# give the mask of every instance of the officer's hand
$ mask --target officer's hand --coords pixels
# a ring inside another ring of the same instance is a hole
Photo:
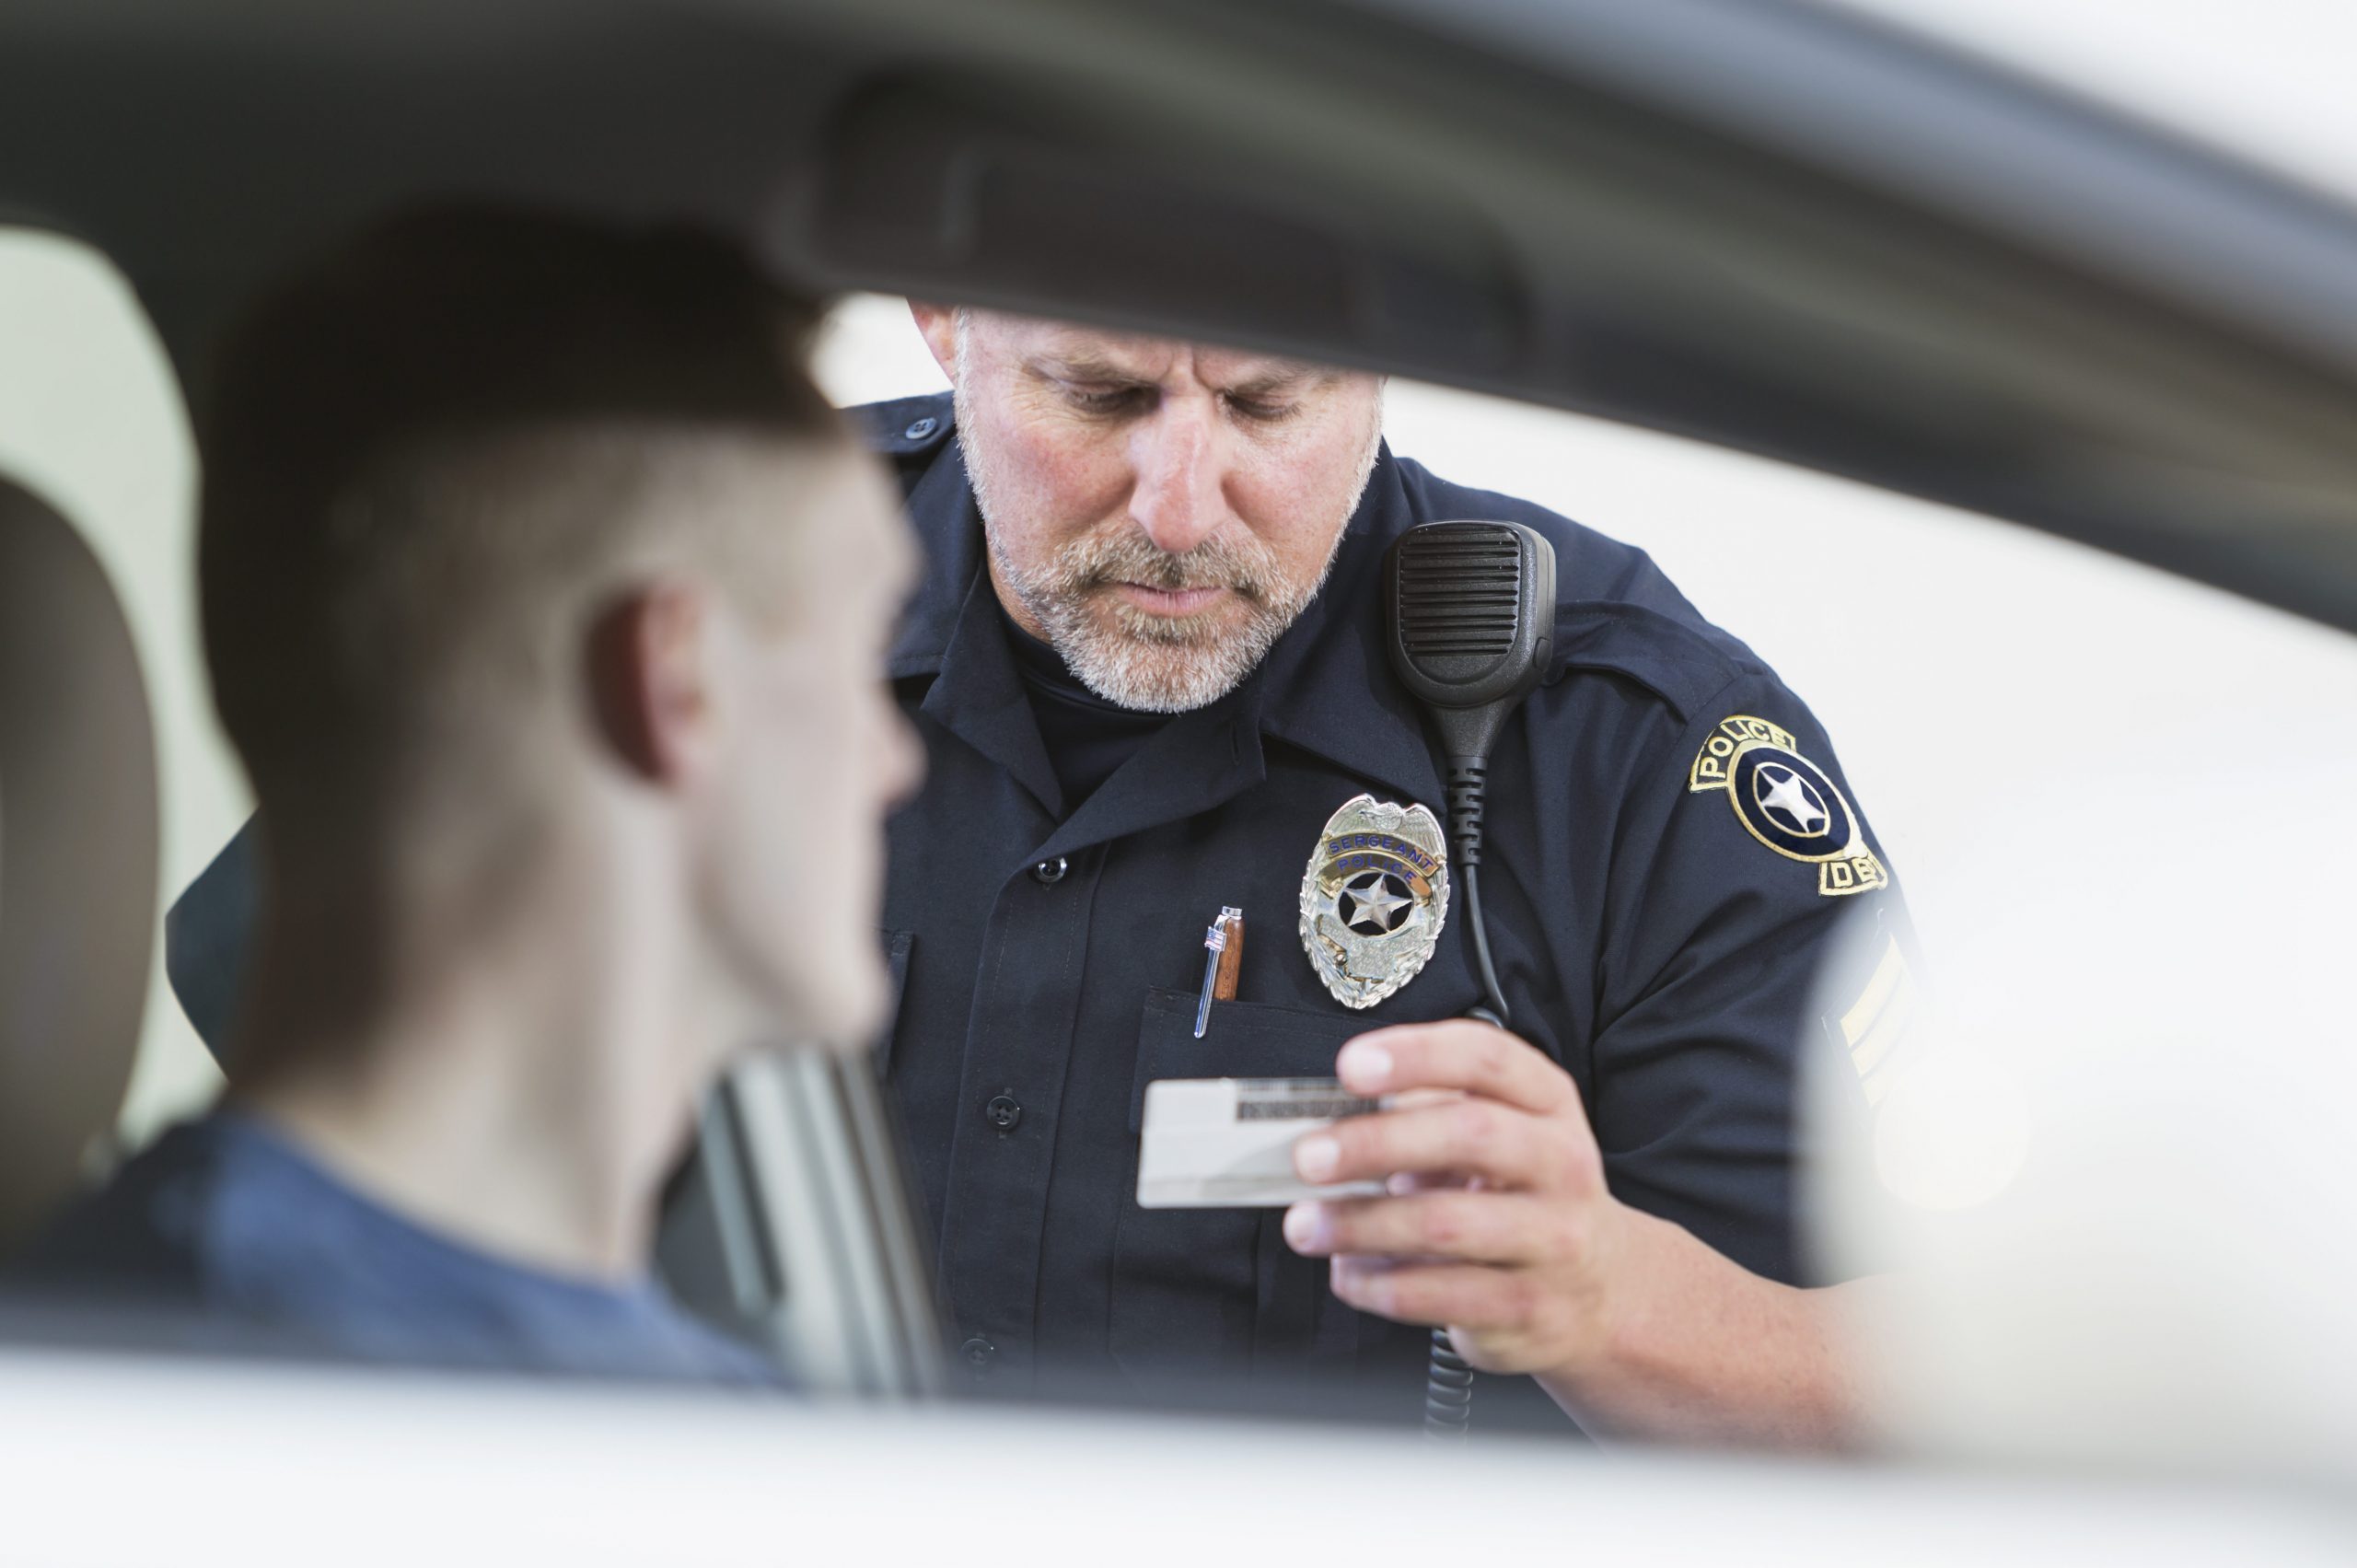
[[[1333,1291],[1356,1308],[1403,1322],[1449,1326],[1461,1354],[1486,1372],[1535,1372],[1570,1367],[1603,1352],[1607,1290],[1622,1209],[1607,1194],[1600,1155],[1572,1078],[1536,1048],[1488,1024],[1464,1020],[1388,1028],[1356,1038],[1339,1053],[1337,1074],[1354,1094],[1405,1098],[1394,1109],[1344,1120],[1296,1144],[1295,1168],[1310,1182],[1385,1179],[1393,1196],[1297,1203],[1285,1216],[1284,1234],[1298,1253],[1330,1257]]]

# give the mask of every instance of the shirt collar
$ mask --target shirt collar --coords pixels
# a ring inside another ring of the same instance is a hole
[[[1399,471],[1387,444],[1382,448],[1326,582],[1308,608],[1272,649],[1256,676],[1259,726],[1265,736],[1305,750],[1445,814],[1432,743],[1418,707],[1393,670],[1387,652],[1382,601],[1382,561],[1390,541],[1415,523]]]
[[[940,673],[978,575],[981,576],[982,532],[960,447],[953,440],[941,445],[937,458],[923,469],[906,496],[907,511],[925,553],[926,570],[904,617],[889,656],[888,674],[896,680]]]

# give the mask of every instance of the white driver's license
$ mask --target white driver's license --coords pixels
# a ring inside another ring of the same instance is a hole
[[[1299,1138],[1339,1119],[1382,1109],[1380,1101],[1352,1095],[1332,1078],[1270,1079],[1218,1079],[1152,1081],[1145,1090],[1136,1202],[1144,1208],[1283,1206],[1306,1199],[1382,1195],[1383,1183],[1373,1179],[1314,1186],[1301,1180],[1293,1168],[1293,1148]]]

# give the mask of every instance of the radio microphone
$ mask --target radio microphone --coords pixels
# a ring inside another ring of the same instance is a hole
[[[1462,879],[1464,904],[1485,1002],[1468,1014],[1504,1028],[1511,1016],[1490,952],[1478,885],[1488,758],[1508,715],[1543,679],[1552,653],[1556,600],[1554,552],[1549,541],[1528,527],[1503,521],[1456,520],[1425,524],[1407,531],[1388,549],[1384,568],[1388,653],[1396,674],[1424,709],[1446,761],[1449,840]],[[1446,1326],[1432,1330],[1424,1431],[1430,1439],[1463,1439],[1469,1428],[1474,1371],[1457,1351]]]
[[[1418,526],[1396,540],[1384,562],[1388,650],[1396,674],[1424,708],[1446,761],[1449,842],[1462,873],[1466,909],[1487,1005],[1473,1014],[1504,1028],[1511,1016],[1491,958],[1478,889],[1488,756],[1508,715],[1544,678],[1553,648],[1556,566],[1551,544],[1529,527],[1501,521],[1443,521]]]

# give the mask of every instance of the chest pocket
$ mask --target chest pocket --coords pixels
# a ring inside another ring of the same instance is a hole
[[[1110,1349],[1127,1372],[1144,1380],[1207,1372],[1310,1371],[1318,1362],[1341,1370],[1359,1351],[1361,1317],[1331,1296],[1326,1262],[1295,1254],[1282,1237],[1283,1210],[1142,1209],[1136,1204],[1134,1147],[1115,1237],[1110,1308]],[[1130,1110],[1132,1142],[1141,1128],[1145,1085],[1166,1078],[1330,1076],[1341,1045],[1371,1026],[1361,1018],[1244,1003],[1214,1003],[1205,1039],[1193,1038],[1196,994],[1155,989],[1144,1003]]]

